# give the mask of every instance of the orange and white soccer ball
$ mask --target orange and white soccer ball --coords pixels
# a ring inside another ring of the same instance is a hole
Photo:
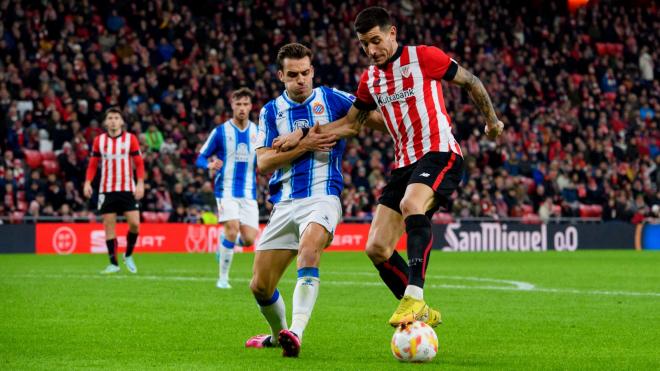
[[[423,322],[419,321],[409,323],[405,323],[398,326],[391,340],[391,349],[394,357],[403,362],[429,362],[436,356],[438,349],[438,339],[436,333],[430,326]]]

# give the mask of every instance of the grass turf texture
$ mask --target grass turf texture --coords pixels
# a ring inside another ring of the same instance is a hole
[[[103,255],[58,256],[0,255],[0,369],[233,369],[240,370],[263,369],[463,369],[467,368],[516,369],[659,369],[660,361],[660,253],[608,251],[565,253],[476,253],[450,254],[434,251],[427,278],[426,300],[443,311],[444,324],[437,328],[440,345],[439,354],[430,365],[401,364],[393,358],[388,345],[394,330],[385,324],[397,304],[363,253],[326,253],[322,259],[320,295],[306,333],[300,359],[283,359],[279,349],[246,349],[243,342],[252,335],[269,332],[248,289],[253,254],[236,254],[231,273],[233,290],[215,289],[216,265],[213,255],[135,255],[140,272],[137,276],[130,275],[123,266],[120,274],[108,278],[97,273],[108,263]],[[290,267],[279,287],[287,304],[289,322],[296,267]],[[521,281],[525,283],[501,282],[494,279]]]

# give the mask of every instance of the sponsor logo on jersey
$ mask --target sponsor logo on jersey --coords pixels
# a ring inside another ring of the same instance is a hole
[[[294,125],[294,130],[300,128],[305,128],[310,127],[309,120],[305,119],[299,119],[295,121],[294,120],[293,127]]]
[[[409,88],[405,90],[391,95],[385,94],[381,94],[377,96],[377,102],[379,106],[383,106],[392,102],[400,100],[404,100],[410,97],[414,96],[414,88]]]

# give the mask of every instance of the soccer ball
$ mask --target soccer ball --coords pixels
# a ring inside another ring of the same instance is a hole
[[[438,349],[438,341],[436,333],[430,326],[423,322],[419,321],[415,321],[411,323],[403,323],[397,327],[391,341],[391,349],[394,357],[400,361],[407,362],[429,362],[436,356]]]

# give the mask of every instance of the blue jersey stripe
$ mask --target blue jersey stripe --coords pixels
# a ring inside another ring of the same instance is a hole
[[[239,159],[235,159],[234,172],[233,176],[234,178],[233,197],[240,198],[245,198],[245,189],[248,163]],[[243,146],[245,151],[249,153],[249,134],[248,136],[249,128],[242,132],[237,127],[233,127],[236,139],[235,156],[239,156],[239,148]]]
[[[216,129],[219,135],[217,136],[220,149],[216,153],[216,157],[221,160],[225,163],[227,159],[226,152],[226,136],[224,130],[224,124]],[[225,166],[223,166],[218,173],[219,173],[219,177],[217,177],[215,185],[215,194],[217,198],[222,198],[224,194],[224,186],[225,170]]]
[[[300,198],[307,197],[310,190],[312,167],[312,153],[305,153],[294,161],[292,164],[292,192],[290,197],[295,198]],[[290,110],[290,119],[293,127],[292,131],[300,127],[306,126],[309,127],[311,116],[307,105],[303,106],[299,105]]]

